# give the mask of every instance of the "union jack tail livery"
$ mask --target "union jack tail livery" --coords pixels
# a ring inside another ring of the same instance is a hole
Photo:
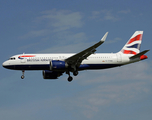
[[[140,46],[142,41],[143,31],[136,31],[128,41],[122,49],[121,52],[124,54],[130,54],[135,55],[139,53],[140,53]]]
[[[128,56],[131,62],[135,62],[137,60],[143,60],[149,58],[145,55],[143,55],[149,51],[150,50],[147,50],[140,52],[140,46],[142,41],[143,31],[136,31],[128,41],[119,53],[123,55],[124,57],[124,55]]]

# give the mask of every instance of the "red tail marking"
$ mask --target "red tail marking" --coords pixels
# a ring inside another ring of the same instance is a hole
[[[136,55],[137,53],[133,51],[129,50],[123,50],[123,53],[126,54],[132,54]]]
[[[138,41],[142,39],[142,34],[140,34],[131,39],[130,40],[127,44],[129,44],[135,41]]]
[[[143,56],[140,56],[140,60],[143,60],[149,58],[145,55],[141,55]]]

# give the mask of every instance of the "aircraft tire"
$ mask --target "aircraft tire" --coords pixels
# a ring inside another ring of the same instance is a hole
[[[69,83],[70,82],[74,79],[70,76],[68,78]]]
[[[79,75],[78,74],[78,71],[74,71],[73,74],[75,76]]]
[[[23,75],[22,74],[21,79],[24,79],[26,77]]]

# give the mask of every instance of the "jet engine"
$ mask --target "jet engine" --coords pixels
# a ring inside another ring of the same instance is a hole
[[[50,61],[50,70],[53,71],[65,71],[65,70],[68,66],[68,64],[64,61],[57,60],[54,60]]]
[[[58,77],[62,75],[62,72],[59,72],[47,70],[43,70],[43,78],[46,79],[58,79]]]

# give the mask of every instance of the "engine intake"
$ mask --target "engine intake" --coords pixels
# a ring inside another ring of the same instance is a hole
[[[56,60],[52,60],[51,62],[50,60],[50,70],[55,71],[65,71],[65,70],[68,66],[66,62],[65,64],[65,61]]]

